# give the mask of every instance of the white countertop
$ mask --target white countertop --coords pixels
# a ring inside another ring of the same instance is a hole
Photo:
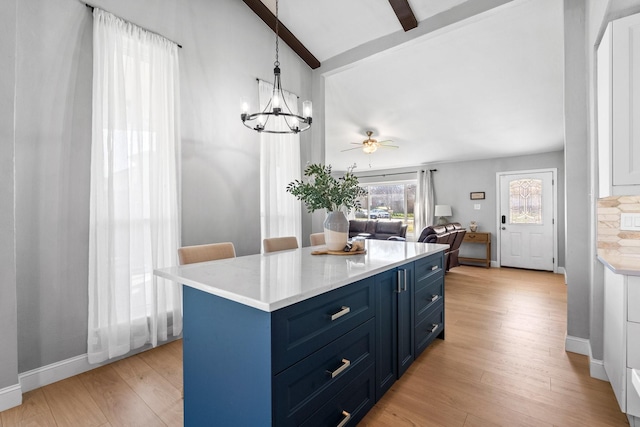
[[[252,307],[269,312],[279,309],[368,277],[417,259],[445,250],[449,245],[392,241],[369,239],[366,243],[367,254],[355,255],[310,255],[314,251],[322,247],[308,247],[265,254],[260,254],[153,270],[155,275]]]
[[[605,250],[599,249],[598,252],[597,258],[602,264],[613,272],[619,274],[633,276],[640,276],[640,256],[636,254],[624,254],[614,250]]]

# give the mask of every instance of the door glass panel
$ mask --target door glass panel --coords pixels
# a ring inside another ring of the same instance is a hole
[[[542,224],[542,180],[538,179],[520,179],[509,182],[509,220],[510,224]]]

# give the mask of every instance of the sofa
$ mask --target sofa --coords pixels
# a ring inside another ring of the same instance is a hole
[[[423,229],[418,239],[418,242],[447,244],[449,245],[449,249],[445,251],[445,270],[449,272],[449,269],[460,265],[458,257],[460,246],[464,238],[466,231],[461,225],[460,223],[448,223],[441,225],[432,225]]]
[[[385,240],[401,238],[404,239],[406,236],[407,225],[398,220],[349,220],[349,239],[364,233],[369,234],[372,239]]]

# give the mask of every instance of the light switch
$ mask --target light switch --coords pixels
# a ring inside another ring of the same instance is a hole
[[[621,213],[620,224],[620,229],[630,231],[640,231],[640,213]]]
[[[481,208],[481,204],[474,204],[474,210],[480,210]]]

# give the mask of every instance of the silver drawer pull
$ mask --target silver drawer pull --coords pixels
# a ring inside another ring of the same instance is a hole
[[[438,269],[440,267],[437,265],[433,265],[435,266],[432,266],[431,270],[434,271]]]
[[[336,426],[339,427],[343,427],[348,423],[351,418],[351,414],[346,411],[345,412],[343,409],[342,414],[344,417],[344,419]]]
[[[331,320],[333,321],[349,313],[350,311],[350,307],[346,306],[342,306],[340,311],[336,313],[331,316]]]
[[[346,359],[342,359],[342,364],[339,368],[334,371],[330,372],[331,376],[331,378],[335,378],[337,376],[345,370],[350,366],[350,361]]]
[[[437,295],[432,295],[431,300],[432,302],[437,300],[439,296]]]
[[[430,332],[432,333],[436,331],[438,328],[438,324],[432,324],[432,328]]]

